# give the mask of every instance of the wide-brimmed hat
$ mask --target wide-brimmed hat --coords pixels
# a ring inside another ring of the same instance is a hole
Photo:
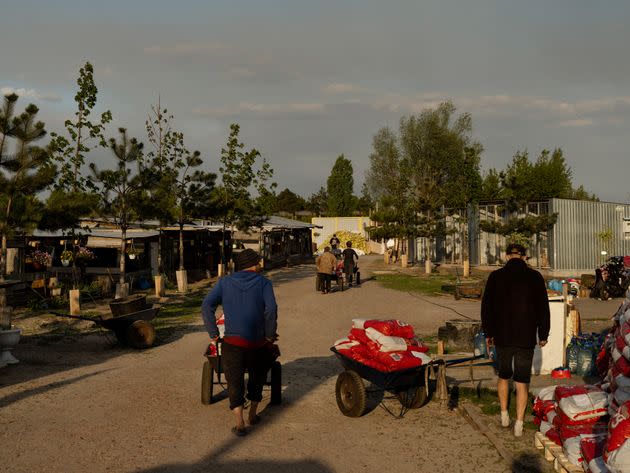
[[[255,251],[251,249],[246,249],[234,256],[235,270],[238,271],[251,267],[255,266],[260,263],[261,258],[259,254]]]

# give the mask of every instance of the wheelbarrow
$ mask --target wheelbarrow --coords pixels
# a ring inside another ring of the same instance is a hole
[[[128,345],[135,348],[147,348],[152,346],[155,340],[155,330],[150,321],[155,318],[160,308],[160,305],[153,305],[142,310],[114,317],[106,318],[100,316],[97,318],[78,315],[73,315],[55,312],[52,312],[55,316],[90,321],[103,328],[113,331],[118,341],[123,345]]]
[[[214,395],[214,388],[217,383],[223,390],[227,389],[222,380],[223,369],[222,362],[221,349],[223,341],[220,339],[214,344],[210,344],[204,354],[206,360],[203,365],[201,385],[201,400],[202,404],[207,405],[214,403],[216,399]],[[267,350],[264,362],[267,366],[267,378],[264,385],[269,386],[271,391],[270,404],[275,405],[281,404],[282,400],[281,386],[282,370],[281,364],[277,359],[280,354],[278,346],[274,344]]]
[[[381,401],[383,408],[394,417],[401,418],[411,409],[417,409],[426,404],[429,396],[429,375],[431,370],[444,362],[439,360],[413,368],[390,372],[383,372],[363,364],[342,354],[332,346],[331,350],[342,364],[344,371],[339,374],[336,383],[336,399],[338,407],[343,415],[350,417],[360,417],[366,412],[367,393],[383,393],[383,399],[398,399],[401,405],[400,413],[396,415]],[[365,387],[363,379],[371,383],[369,390]],[[385,392],[390,394],[386,397]]]

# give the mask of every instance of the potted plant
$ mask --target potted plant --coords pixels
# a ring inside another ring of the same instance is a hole
[[[52,257],[49,253],[45,251],[35,250],[31,255],[31,259],[33,263],[33,267],[37,270],[41,269],[44,267],[50,266],[52,262]]]
[[[73,259],[73,255],[72,251],[68,250],[65,250],[61,253],[60,258],[61,262],[64,267],[66,267],[71,263]]]
[[[136,249],[132,246],[127,248],[127,254],[130,260],[134,260],[137,257],[138,253]]]
[[[87,247],[79,246],[76,252],[75,256],[77,263],[84,263],[95,258],[95,256],[93,252],[89,249]]]

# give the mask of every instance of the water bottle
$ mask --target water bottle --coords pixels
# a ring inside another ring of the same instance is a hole
[[[594,366],[594,354],[593,345],[591,341],[587,340],[579,350],[577,358],[577,374],[581,376],[589,376],[592,374]]]
[[[566,350],[566,358],[567,366],[572,374],[574,374],[577,372],[578,362],[578,358],[579,346],[576,337],[572,337],[572,339]]]
[[[483,356],[484,358],[488,358],[488,355],[486,343],[486,337],[484,332],[480,331],[475,335],[474,340],[474,356]]]

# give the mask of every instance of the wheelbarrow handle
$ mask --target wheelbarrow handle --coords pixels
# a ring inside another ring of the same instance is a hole
[[[62,317],[76,319],[90,321],[98,324],[103,320],[99,317],[98,319],[85,316],[80,316],[61,313],[53,311],[51,311],[52,314],[58,317]]]

